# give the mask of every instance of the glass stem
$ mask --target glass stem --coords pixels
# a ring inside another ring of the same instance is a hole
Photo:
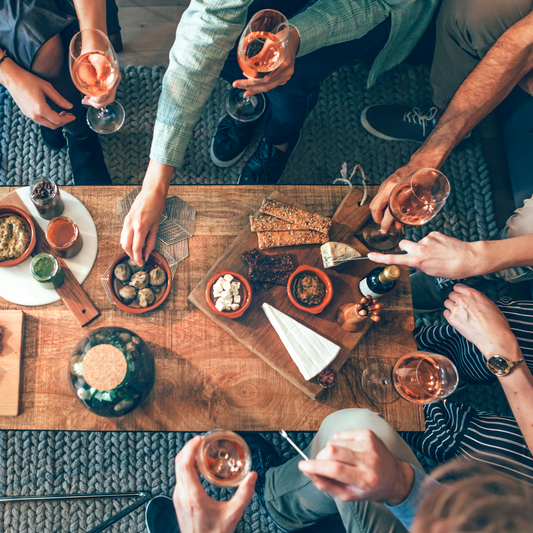
[[[100,109],[100,111],[98,115],[98,118],[103,119],[105,119],[109,117],[110,113],[106,105],[104,107]]]

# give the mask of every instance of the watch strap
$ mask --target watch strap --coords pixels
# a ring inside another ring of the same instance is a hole
[[[520,360],[516,361],[507,361],[509,366],[509,371],[510,371],[517,365],[522,362],[525,362],[525,358],[523,356]]]
[[[515,366],[525,361],[524,357],[517,361],[510,361],[503,357],[499,355],[494,355],[486,361],[486,366],[489,371],[493,374],[500,377],[508,375]],[[506,368],[498,369],[490,363],[492,359],[497,359],[505,361]]]
[[[8,53],[7,49],[4,49],[2,56],[0,58],[0,66],[4,60],[10,57],[9,53]]]

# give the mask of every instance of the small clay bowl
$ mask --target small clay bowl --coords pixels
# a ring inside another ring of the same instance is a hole
[[[227,270],[221,270],[216,272],[214,276],[209,281],[206,286],[205,295],[207,303],[212,311],[217,314],[231,319],[235,319],[241,317],[251,304],[252,296],[252,290],[248,280],[241,275],[235,272]],[[238,310],[230,312],[224,311],[220,311],[216,308],[212,298],[212,288],[215,282],[226,274],[230,274],[237,280],[241,282],[241,288],[242,302],[241,306]]]
[[[161,297],[155,301],[152,305],[144,308],[138,307],[132,307],[124,303],[116,293],[115,286],[115,279],[114,270],[117,265],[129,259],[129,256],[124,252],[117,257],[114,261],[109,272],[108,282],[108,287],[113,301],[118,308],[130,314],[141,314],[152,311],[161,305],[167,298],[170,292],[172,283],[172,277],[170,269],[166,260],[160,253],[154,250],[150,255],[149,259],[145,263],[153,263],[163,269],[167,276],[166,288]]]
[[[287,285],[287,290],[288,296],[292,304],[299,309],[314,314],[318,314],[322,312],[327,305],[331,302],[333,295],[333,287],[330,278],[320,269],[306,265],[302,265],[293,272],[289,278]],[[324,298],[320,304],[315,306],[306,306],[299,303],[293,293],[293,284],[297,276],[302,273],[308,273],[316,275],[324,284],[326,289]]]
[[[0,267],[5,268],[12,267],[21,263],[27,258],[28,258],[33,251],[36,244],[36,232],[34,223],[32,218],[23,210],[14,206],[9,206],[0,206],[0,218],[4,218],[12,215],[17,217],[23,221],[30,235],[30,242],[24,253],[18,259],[12,259],[0,262]]]

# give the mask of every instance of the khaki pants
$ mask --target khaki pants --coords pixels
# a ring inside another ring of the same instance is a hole
[[[297,464],[303,459],[298,455],[283,465],[272,469],[267,472],[265,484],[265,499],[268,510],[274,519],[282,526],[290,530],[302,528],[313,524],[324,516],[339,513],[348,533],[406,533],[406,529],[383,504],[367,502],[343,502],[317,489],[313,483],[299,471]],[[346,409],[328,416],[323,422],[319,430],[305,452],[312,459],[326,446],[336,432],[354,429],[372,429],[395,456],[423,470],[410,448],[381,416],[368,410],[358,409]]]
[[[433,102],[441,109],[445,109],[460,86],[501,35],[514,24],[530,13],[533,7],[533,0],[443,0],[437,19],[436,38],[436,45],[431,74],[431,82],[433,89]]]

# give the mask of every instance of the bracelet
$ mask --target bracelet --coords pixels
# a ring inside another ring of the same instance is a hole
[[[1,58],[0,56],[0,66],[5,59],[10,57],[8,52],[9,51],[5,50]]]

